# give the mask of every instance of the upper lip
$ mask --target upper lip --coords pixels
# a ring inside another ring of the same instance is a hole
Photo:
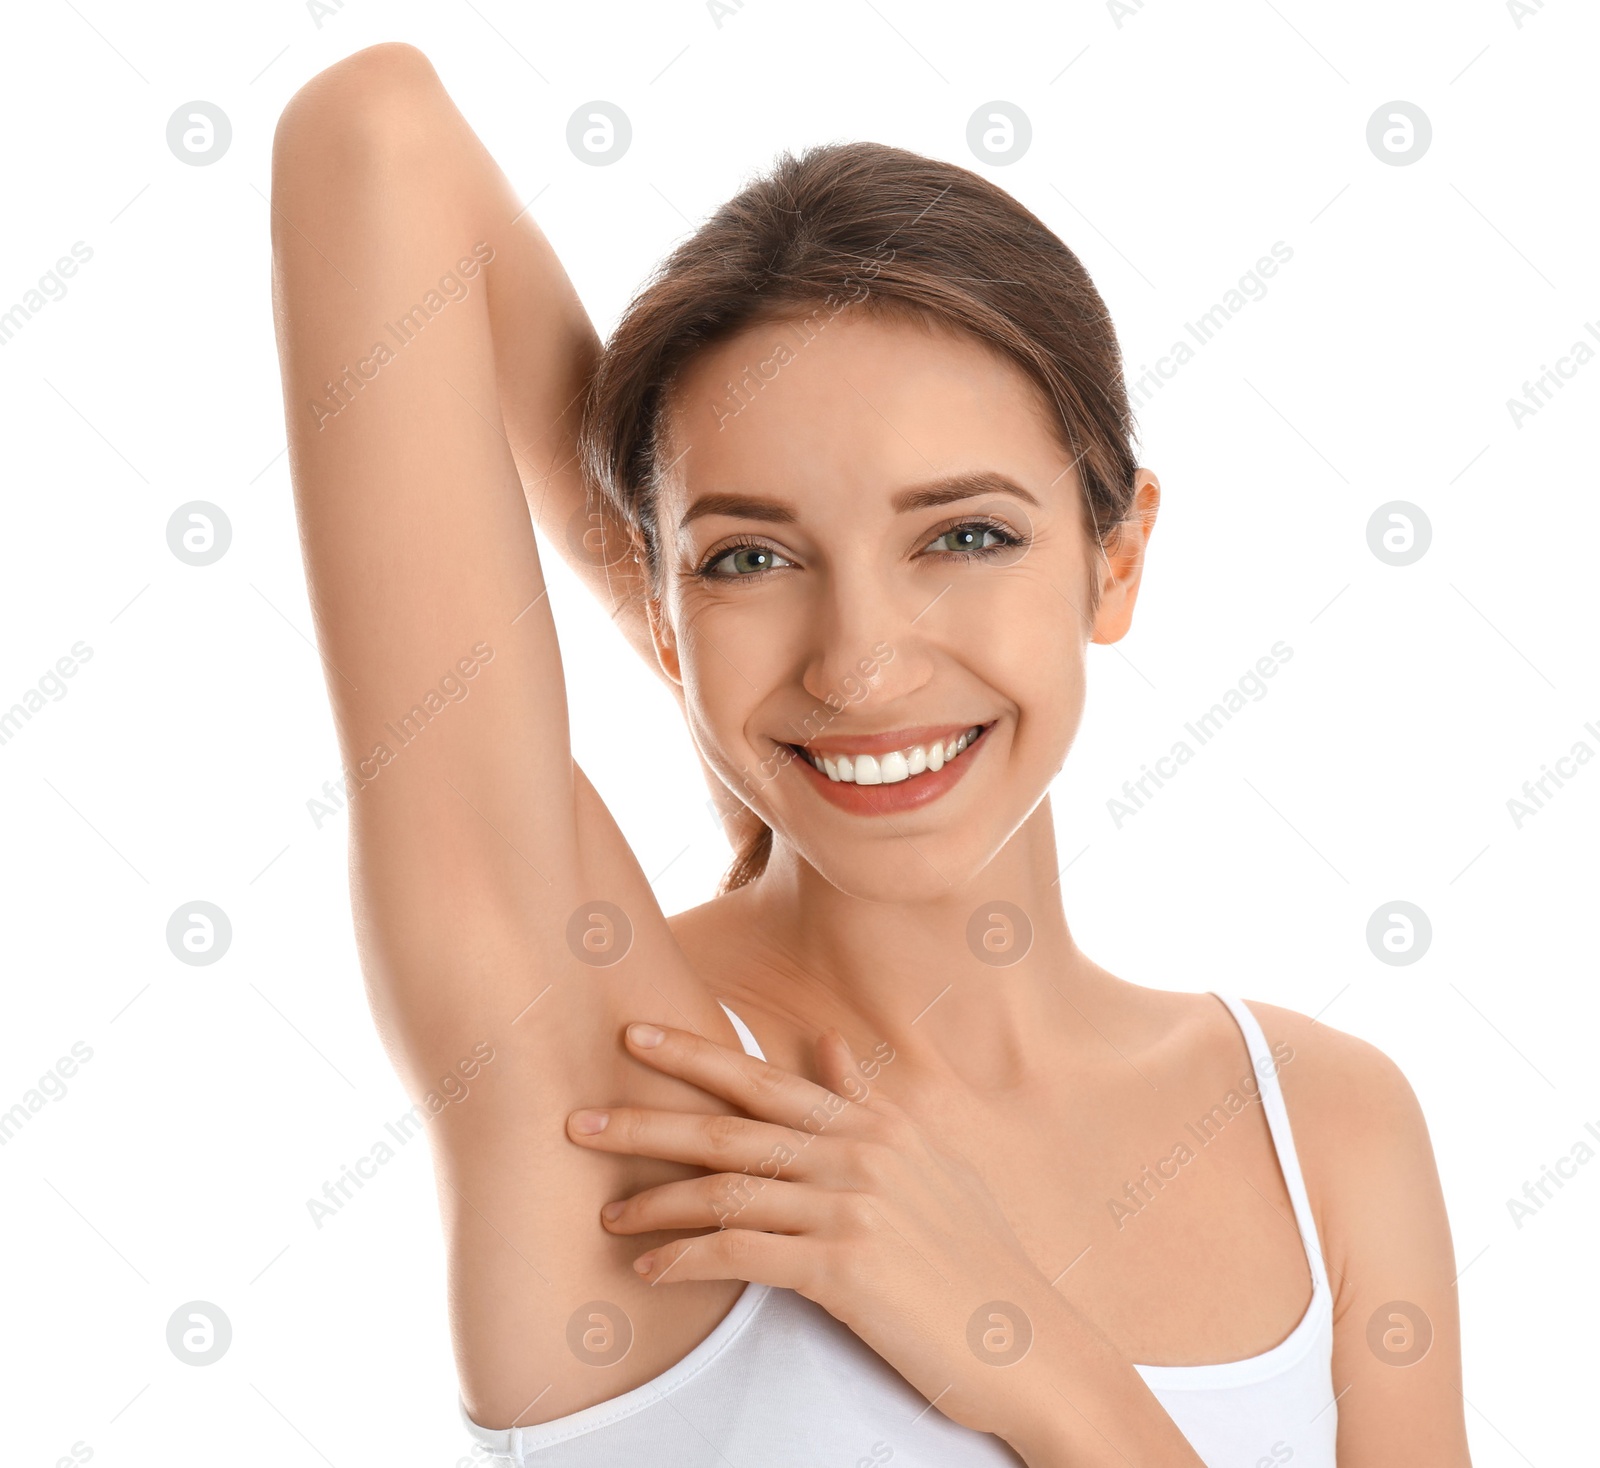
[[[843,755],[881,755],[897,750],[949,741],[974,728],[987,728],[985,721],[972,720],[962,723],[917,726],[874,733],[829,735],[794,743],[796,747],[818,756]]]

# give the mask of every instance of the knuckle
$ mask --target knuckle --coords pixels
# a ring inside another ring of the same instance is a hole
[[[857,1192],[844,1195],[838,1202],[838,1215],[842,1233],[847,1238],[869,1235],[876,1230],[879,1220],[876,1208],[865,1195]]]
[[[719,1227],[725,1227],[752,1202],[760,1186],[750,1178],[741,1174],[723,1174],[708,1179],[705,1187],[706,1201]]]
[[[753,1097],[760,1100],[771,1100],[782,1088],[782,1078],[774,1068],[758,1063],[748,1074],[748,1088]]]
[[[738,1267],[748,1264],[751,1260],[752,1252],[752,1237],[748,1232],[740,1230],[730,1230],[718,1236],[718,1245],[725,1263]]]
[[[606,1129],[615,1137],[632,1142],[640,1137],[644,1129],[643,1114],[634,1108],[616,1108],[611,1111],[611,1119]]]
[[[857,1189],[870,1186],[876,1178],[878,1170],[877,1165],[879,1150],[872,1142],[853,1139],[842,1144],[842,1162],[846,1181]]]
[[[743,1131],[743,1119],[734,1115],[714,1114],[708,1118],[705,1124],[705,1134],[708,1142],[719,1154],[731,1151],[737,1144]]]

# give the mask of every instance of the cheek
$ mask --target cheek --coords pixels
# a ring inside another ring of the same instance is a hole
[[[761,620],[746,608],[688,606],[675,625],[686,712],[698,744],[726,773],[730,762],[734,769],[755,759],[746,734],[749,718],[771,691],[775,670],[785,665],[770,637],[762,633]]]

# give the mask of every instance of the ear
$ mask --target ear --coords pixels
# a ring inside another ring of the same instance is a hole
[[[1112,529],[1105,538],[1104,555],[1097,563],[1096,572],[1100,580],[1100,599],[1093,622],[1091,641],[1104,644],[1115,643],[1126,634],[1130,626],[1143,570],[1145,547],[1154,525],[1160,502],[1160,486],[1157,477],[1148,469],[1140,468],[1135,471],[1133,499],[1127,518]]]
[[[645,608],[651,637],[660,669],[682,702],[682,677],[676,633],[658,598],[652,595],[646,597]]]

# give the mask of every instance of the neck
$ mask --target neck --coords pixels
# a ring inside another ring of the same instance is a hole
[[[1076,1002],[1101,971],[1081,953],[1070,934],[1061,901],[1057,855],[1048,799],[979,874],[936,897],[901,903],[863,900],[841,892],[778,838],[763,876],[740,893],[741,927],[751,938],[740,954],[740,987],[818,1031],[836,1022],[862,1055],[884,1040],[916,1071],[939,1080],[962,1080],[991,1087],[1020,1082],[1037,1064],[1042,1039],[1059,1040],[1064,1028],[1093,1033]]]

